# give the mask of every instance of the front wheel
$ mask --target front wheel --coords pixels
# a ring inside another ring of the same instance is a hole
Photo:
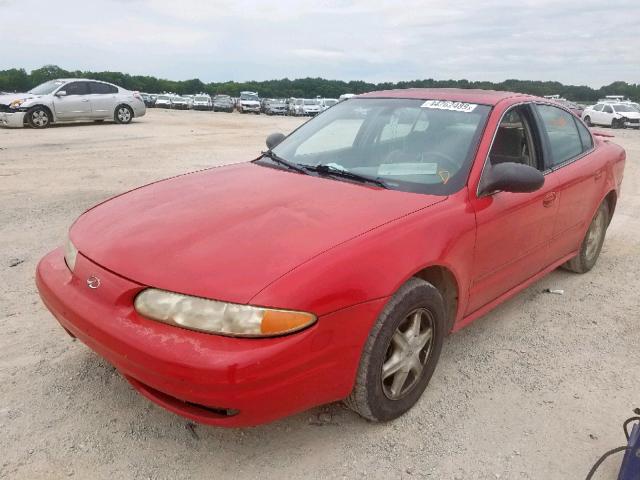
[[[130,123],[133,117],[133,113],[130,107],[126,105],[119,105],[116,109],[114,116],[114,120],[118,123],[122,124],[126,124]]]
[[[603,200],[597,211],[581,244],[578,255],[561,266],[565,269],[578,273],[585,273],[592,269],[598,258],[604,242],[606,231],[610,218],[610,214],[607,202]]]
[[[401,416],[417,402],[425,389],[435,369],[440,353],[445,332],[445,311],[443,298],[440,293],[432,284],[417,278],[413,278],[403,285],[383,309],[371,331],[364,347],[353,391],[345,401],[347,406],[365,418],[374,421],[389,421]]]
[[[591,121],[590,116],[585,116],[584,120],[585,124],[589,127],[592,127],[593,125]]]
[[[37,129],[41,129],[49,127],[51,123],[51,116],[49,112],[46,108],[39,106],[35,106],[27,111],[27,120],[29,125],[33,128]]]
[[[621,128],[623,127],[623,123],[621,120],[617,119],[613,119],[611,125],[612,128],[617,129]]]

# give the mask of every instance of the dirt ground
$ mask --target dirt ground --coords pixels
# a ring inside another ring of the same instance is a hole
[[[640,403],[640,299],[640,131],[615,131],[615,141],[626,147],[628,157],[623,192],[597,267],[584,276],[558,270],[446,341],[434,378],[418,405],[402,418],[387,424],[370,424],[336,403],[264,426],[240,430],[226,430],[197,425],[192,428],[187,421],[156,406],[135,392],[113,368],[78,341],[72,341],[41,304],[33,281],[37,260],[64,240],[69,224],[88,207],[115,194],[161,178],[206,167],[253,159],[263,147],[266,134],[276,131],[290,132],[302,119],[218,113],[153,111],[130,125],[92,124],[61,126],[40,131],[0,129],[0,477],[15,479],[63,478],[102,479],[275,478],[582,479],[602,452],[625,443],[621,424]],[[598,479],[614,479],[622,458],[619,454],[604,464]],[[564,289],[564,295],[542,293],[545,288]]]

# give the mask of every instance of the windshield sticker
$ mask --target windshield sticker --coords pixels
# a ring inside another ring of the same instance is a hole
[[[437,100],[427,100],[420,106],[423,108],[427,108],[454,111],[468,113],[472,112],[477,106],[477,104],[474,104],[462,102],[447,101]]]
[[[438,165],[437,163],[394,163],[392,164],[381,164],[378,169],[378,175],[400,176],[407,175],[437,175]]]

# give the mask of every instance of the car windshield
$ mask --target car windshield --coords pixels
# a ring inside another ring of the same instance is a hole
[[[196,96],[195,99],[197,101],[208,101],[209,99],[208,97],[202,96]]]
[[[613,106],[616,112],[636,112],[637,110],[631,106],[629,105],[617,104]]]
[[[336,100],[325,100],[324,103],[327,106],[332,106],[338,103],[338,101]]]
[[[304,100],[304,105],[317,105],[319,101],[311,99],[306,99],[308,100]]]
[[[411,99],[352,99],[338,104],[296,130],[272,150],[277,156],[290,162],[307,166],[326,165],[334,170],[338,169],[383,181],[388,188],[411,192],[444,195],[455,192],[465,185],[470,167],[489,112],[490,106],[454,102],[430,101]]]
[[[168,96],[162,95],[158,95],[160,96],[157,96],[156,100],[170,100],[170,97]]]
[[[242,94],[240,98],[242,99],[240,100],[251,101],[259,101],[258,97],[254,95]]]
[[[35,95],[46,95],[51,93],[59,87],[65,84],[65,81],[56,80],[52,80],[39,85],[28,92]]]

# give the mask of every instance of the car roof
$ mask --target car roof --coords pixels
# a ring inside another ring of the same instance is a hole
[[[529,95],[505,91],[501,91],[474,89],[442,88],[412,88],[408,89],[400,89],[377,91],[358,95],[357,98],[391,98],[443,100],[457,101],[471,103],[490,105],[495,105],[501,101],[510,98],[516,97],[537,98]]]

